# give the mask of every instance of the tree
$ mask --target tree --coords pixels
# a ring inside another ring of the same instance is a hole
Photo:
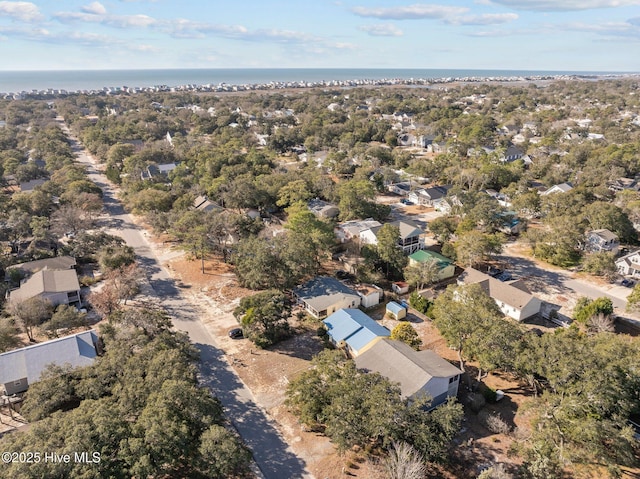
[[[18,332],[13,322],[10,318],[0,318],[0,353],[7,351],[19,345],[19,341]]]
[[[88,323],[86,317],[86,313],[81,313],[73,306],[61,304],[57,306],[50,320],[46,321],[41,325],[41,329],[50,337],[59,337],[60,333],[64,334],[68,333],[71,329],[88,326]]]
[[[495,302],[476,284],[457,287],[449,286],[446,291],[435,300],[433,309],[434,323],[449,345],[457,350],[460,364],[460,369],[464,371],[465,358],[468,348],[475,344],[475,334],[484,334],[487,325],[500,319],[502,315]],[[469,350],[469,356],[473,357],[475,351]]]
[[[626,307],[627,311],[637,311],[640,306],[640,283],[637,283],[634,287],[631,292],[627,297],[627,305]]]
[[[434,234],[438,242],[442,244],[449,241],[457,229],[459,221],[457,217],[449,216],[441,216],[431,221],[428,226],[430,231]]]
[[[288,321],[291,311],[291,306],[285,294],[277,290],[267,290],[248,297],[242,298],[238,307],[234,310],[234,314],[242,325],[244,334],[260,348],[268,347],[290,336],[291,332]]]
[[[610,252],[595,252],[597,253],[592,253],[585,256],[582,263],[584,270],[595,275],[604,277],[609,280],[613,280],[617,275],[617,267],[615,263],[615,255]]]
[[[400,237],[400,231],[398,227],[388,223],[382,226],[376,234],[377,238],[376,250],[380,259],[384,262],[386,269],[386,273],[387,277],[396,277],[402,269],[406,263],[407,259],[402,250],[398,245],[398,241]]]
[[[584,325],[586,325],[592,317],[602,314],[606,316],[612,316],[614,308],[611,299],[604,297],[602,297],[592,300],[582,297],[584,298],[580,298],[574,310],[573,318]]]
[[[422,262],[416,262],[407,266],[404,271],[404,276],[406,281],[417,289],[422,290],[426,285],[430,285],[437,282],[440,274],[440,267],[438,261],[434,259]]]
[[[25,300],[9,302],[8,311],[18,322],[27,334],[30,341],[36,341],[33,335],[34,329],[50,318],[52,313],[52,306],[50,301],[41,297],[37,296]]]
[[[132,247],[125,245],[108,245],[101,248],[98,252],[98,260],[103,271],[106,272],[128,266],[134,264],[135,260],[135,253]]]
[[[600,201],[596,201],[585,206],[582,211],[585,218],[588,222],[591,229],[608,229],[617,234],[622,242],[634,244],[638,241],[638,234],[635,230],[628,216],[622,209],[615,205],[610,203]]]
[[[335,242],[335,235],[331,226],[327,223],[318,218],[302,203],[296,203],[287,209],[288,218],[285,227],[289,232],[288,240],[305,246],[312,249],[315,258],[318,265],[323,254],[326,254],[329,249]]]
[[[389,479],[423,479],[427,474],[427,469],[423,459],[419,452],[409,444],[402,442],[393,442],[392,446],[388,452],[388,455],[384,462],[385,471]]]
[[[278,199],[276,204],[281,207],[288,207],[300,202],[304,203],[313,197],[313,195],[306,180],[300,179],[288,183],[278,190]]]
[[[501,236],[494,234],[488,234],[475,230],[471,230],[460,235],[455,243],[456,258],[461,264],[472,267],[488,259],[494,254],[499,254],[502,250],[503,240]]]
[[[406,322],[402,322],[395,327],[391,332],[391,339],[401,341],[407,344],[418,351],[421,345],[422,345],[422,341],[419,336],[417,332],[412,325]]]

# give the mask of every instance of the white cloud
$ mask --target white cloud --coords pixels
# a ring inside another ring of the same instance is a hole
[[[467,7],[459,7],[429,4],[416,4],[403,7],[380,8],[358,7],[351,8],[351,11],[355,14],[362,17],[370,17],[384,19],[402,20],[415,19],[441,19],[454,16],[461,15],[469,11]]]
[[[104,15],[93,13],[59,12],[54,14],[54,18],[63,23],[81,22],[92,23],[98,23],[118,28],[141,27],[149,27],[158,24],[157,20],[146,15]]]
[[[81,8],[82,11],[86,13],[97,15],[105,15],[107,12],[106,8],[99,2],[96,1],[92,3]]]
[[[392,24],[377,24],[375,25],[368,25],[360,26],[359,30],[363,31],[373,36],[402,36],[404,32]]]
[[[6,16],[18,20],[26,22],[32,22],[42,20],[42,16],[38,8],[35,4],[28,2],[22,2],[0,1],[0,16]]]
[[[517,20],[519,16],[513,13],[505,13],[503,14],[490,14],[470,15],[466,15],[455,17],[445,20],[447,23],[459,25],[491,25],[502,24]]]
[[[623,37],[627,39],[631,38],[640,40],[640,23],[636,23],[638,19],[632,19],[626,22],[607,22],[596,24],[578,23],[578,22],[562,25],[561,28],[566,31],[575,31],[593,33],[607,37]]]
[[[516,9],[538,11],[563,11],[584,10],[604,8],[611,8],[640,5],[640,0],[491,0],[491,3],[498,4]]]

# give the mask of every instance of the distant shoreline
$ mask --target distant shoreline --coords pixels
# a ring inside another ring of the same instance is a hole
[[[283,90],[305,88],[352,88],[364,86],[429,86],[454,83],[485,83],[489,82],[506,83],[536,83],[563,80],[576,80],[593,81],[620,78],[639,78],[640,73],[610,72],[552,72],[497,70],[382,69],[381,69],[197,69],[191,70],[123,70],[0,72],[0,95],[6,99],[49,98],[78,94],[101,95],[130,94],[149,92],[210,92],[214,93]],[[39,85],[58,84],[66,87],[29,88],[25,85]]]

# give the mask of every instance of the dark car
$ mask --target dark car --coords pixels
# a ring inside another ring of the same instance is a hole
[[[232,328],[228,333],[229,337],[233,339],[241,339],[244,337],[243,332],[241,328]]]
[[[506,272],[502,272],[495,278],[503,282],[512,280],[513,278],[513,277],[510,273]]]
[[[501,269],[490,266],[488,269],[487,274],[495,278],[503,273],[503,270]]]
[[[621,285],[627,287],[633,287],[635,284],[636,283],[632,280],[628,279],[624,279],[621,281]]]

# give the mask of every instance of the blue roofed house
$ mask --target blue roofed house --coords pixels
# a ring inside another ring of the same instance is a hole
[[[367,350],[377,342],[382,339],[390,336],[390,331],[378,323],[359,309],[341,309],[326,318],[323,322],[327,328],[329,338],[332,344],[337,347],[345,347],[348,352],[352,357],[356,357]]]
[[[457,396],[459,382],[462,371],[445,360],[431,350],[416,351],[403,342],[385,338],[378,341],[365,351],[355,358],[357,368],[369,372],[377,372],[391,381],[400,385],[402,398],[417,399],[421,396],[431,398],[430,406],[434,407],[445,402],[448,398]]]
[[[60,366],[69,365],[73,367],[79,367],[91,365],[98,354],[98,337],[94,329],[87,331],[0,354],[0,383],[4,388],[5,394],[10,395],[26,391],[31,384],[39,380],[42,373],[49,364],[55,364]]]

